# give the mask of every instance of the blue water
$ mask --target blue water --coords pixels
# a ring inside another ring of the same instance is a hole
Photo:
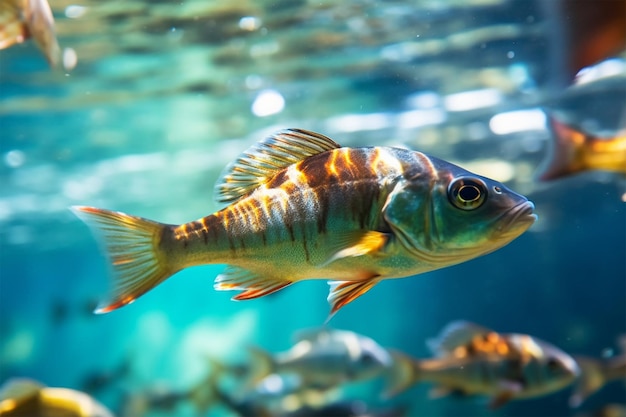
[[[396,145],[414,148],[498,178],[536,203],[539,220],[528,232],[495,253],[455,266],[411,278],[385,281],[340,311],[330,322],[331,327],[358,332],[418,358],[431,355],[424,342],[453,320],[466,319],[502,332],[528,333],[572,353],[597,357],[620,353],[615,339],[626,332],[626,214],[624,179],[615,173],[589,172],[545,184],[535,182],[534,172],[546,155],[551,132],[527,119],[524,128],[498,134],[489,123],[495,115],[526,109],[536,118],[547,96],[559,98],[566,77],[550,66],[555,50],[546,47],[559,35],[543,9],[531,1],[488,1],[481,4],[386,2],[382,4],[331,2],[324,6],[296,2],[262,3],[229,13],[210,10],[194,19],[173,3],[130,3],[116,11],[86,0],[84,17],[66,18],[65,3],[52,1],[61,46],[75,49],[79,60],[75,69],[51,71],[31,41],[0,53],[0,383],[14,377],[30,377],[50,386],[84,389],[85,378],[129,363],[129,370],[92,394],[120,415],[124,394],[158,386],[184,390],[206,375],[206,353],[230,364],[246,360],[249,344],[274,352],[288,350],[297,330],[323,325],[328,313],[327,285],[319,280],[299,283],[260,300],[230,302],[231,293],[213,291],[213,279],[224,267],[216,265],[185,269],[127,307],[102,316],[90,313],[108,288],[107,262],[88,229],[67,208],[76,204],[109,208],[169,223],[181,223],[199,218],[221,208],[213,199],[213,185],[224,165],[269,132],[291,126],[320,131],[346,146]],[[378,398],[383,381],[356,384],[344,397],[364,400],[369,406],[408,405],[410,416],[458,415],[561,416],[593,412],[608,403],[625,403],[624,383],[612,383],[587,400],[578,411],[567,407],[570,388],[541,398],[513,402],[496,411],[487,410],[485,398],[430,399],[427,385],[420,385],[387,402]],[[268,88],[281,94],[285,106],[267,117],[253,114],[253,102]],[[499,92],[495,101],[482,105],[485,95],[475,96],[467,109],[455,110],[450,100],[455,93],[486,90]],[[261,16],[261,28],[248,32],[235,29],[240,18],[251,13]],[[185,406],[169,413],[152,411],[145,415],[195,415]],[[208,415],[233,415],[218,405]],[[575,101],[559,103],[576,116]],[[481,28],[490,29],[484,39],[469,31]],[[131,20],[133,7],[139,7],[141,20]],[[450,36],[466,40],[459,47]]]

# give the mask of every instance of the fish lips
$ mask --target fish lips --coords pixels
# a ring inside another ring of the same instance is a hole
[[[503,221],[494,233],[496,240],[504,239],[511,240],[522,234],[525,231],[536,221],[538,217],[534,212],[535,206],[531,201],[526,200],[511,208],[502,215]]]

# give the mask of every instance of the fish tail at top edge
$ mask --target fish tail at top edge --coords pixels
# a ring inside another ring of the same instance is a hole
[[[139,297],[178,271],[168,265],[166,254],[158,247],[167,225],[138,217],[132,216],[119,212],[83,206],[73,206],[70,210],[88,225],[101,242],[106,252],[113,273],[112,294],[109,300],[100,303],[94,312],[98,314],[107,313],[132,302]]]

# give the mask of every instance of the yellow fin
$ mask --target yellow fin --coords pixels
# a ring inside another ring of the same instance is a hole
[[[300,129],[286,129],[276,133],[259,142],[244,152],[233,162],[225,168],[215,187],[215,194],[218,202],[229,203],[237,200],[249,194],[255,189],[276,175],[281,170],[308,157],[341,147],[331,139],[321,134]]]
[[[341,247],[323,264],[325,266],[341,258],[360,256],[379,251],[382,249],[389,239],[389,234],[376,231],[362,231],[361,230],[348,232],[336,239],[336,246]]]
[[[156,222],[118,212],[83,206],[75,206],[70,209],[90,227],[103,244],[113,273],[113,292],[110,300],[99,305],[95,312],[97,314],[109,312],[132,302],[140,296],[156,286],[177,271],[170,268],[166,261],[164,253],[157,248],[166,225]]]
[[[243,291],[235,296],[232,300],[244,300],[258,298],[275,292],[293,283],[287,280],[265,277],[242,268],[230,266],[224,270],[224,272],[216,277],[214,285],[215,289],[220,291],[237,290]]]

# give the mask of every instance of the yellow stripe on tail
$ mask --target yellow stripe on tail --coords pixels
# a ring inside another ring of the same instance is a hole
[[[160,223],[118,212],[83,206],[74,206],[70,209],[92,229],[94,233],[104,245],[113,273],[113,285],[111,298],[107,301],[100,304],[94,312],[100,314],[109,312],[132,302],[176,272],[168,264],[165,254],[158,248],[164,231],[167,226]]]

